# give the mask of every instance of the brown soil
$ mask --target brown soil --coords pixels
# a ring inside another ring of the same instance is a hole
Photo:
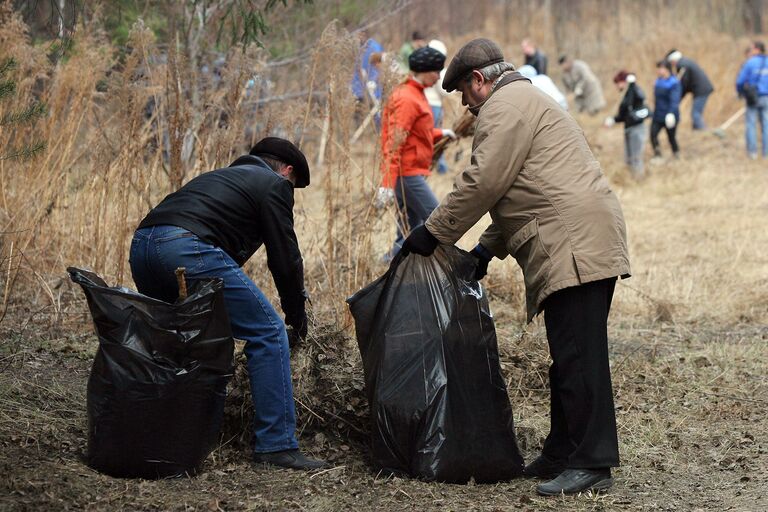
[[[238,414],[246,402],[241,374],[227,405],[227,422],[222,445],[207,461],[203,473],[195,478],[158,481],[121,480],[100,475],[83,464],[86,434],[85,387],[96,339],[92,336],[34,338],[13,336],[2,347],[0,382],[0,446],[0,508],[7,510],[265,510],[288,509],[331,510],[527,510],[767,510],[768,501],[762,489],[768,473],[765,373],[767,329],[749,324],[724,327],[653,325],[613,325],[611,348],[623,464],[615,473],[617,484],[608,494],[546,499],[534,495],[534,480],[520,479],[495,485],[450,485],[376,476],[366,463],[366,407],[361,389],[359,366],[354,359],[332,358],[332,353],[354,353],[351,340],[327,330],[294,354],[295,373],[302,379],[298,410],[302,429],[301,441],[307,452],[333,460],[334,469],[312,474],[257,467],[249,461],[246,428],[248,414]],[[542,328],[534,324],[526,333],[500,330],[502,359],[514,406],[519,441],[527,459],[535,455],[547,428],[546,355]]]

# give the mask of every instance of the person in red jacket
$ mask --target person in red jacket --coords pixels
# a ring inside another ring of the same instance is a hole
[[[453,130],[435,128],[431,109],[423,90],[437,82],[445,62],[445,55],[431,47],[423,47],[413,52],[409,58],[410,75],[406,81],[395,88],[384,108],[382,119],[383,180],[378,193],[378,204],[383,205],[395,198],[397,202],[397,237],[393,247],[384,257],[385,262],[391,260],[400,250],[406,234],[424,223],[438,203],[425,178],[429,176],[435,142],[445,136],[456,138]]]

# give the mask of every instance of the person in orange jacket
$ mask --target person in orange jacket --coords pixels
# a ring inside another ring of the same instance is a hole
[[[425,222],[438,202],[425,180],[431,174],[430,170],[435,142],[445,136],[455,138],[455,133],[449,129],[435,128],[432,111],[423,90],[435,84],[438,80],[446,58],[444,54],[430,47],[423,47],[413,52],[408,59],[411,73],[406,81],[395,88],[384,108],[382,119],[383,180],[377,198],[377,204],[381,207],[397,199],[397,238],[392,248],[383,258],[388,262],[399,252],[404,240],[404,235]]]

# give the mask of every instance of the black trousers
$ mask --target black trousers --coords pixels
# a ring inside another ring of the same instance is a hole
[[[607,345],[607,322],[616,280],[612,278],[560,290],[546,299],[543,305],[548,342],[553,363],[549,372],[551,396],[551,427],[542,452],[551,458],[565,460],[568,468],[603,468],[619,466],[618,441]]]
[[[658,136],[662,129],[666,130],[670,145],[674,154],[678,153],[679,149],[676,139],[676,126],[672,128],[667,128],[664,122],[653,120],[650,129],[650,136],[653,149],[656,156],[661,154]]]

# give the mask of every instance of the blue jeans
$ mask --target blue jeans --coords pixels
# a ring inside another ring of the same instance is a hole
[[[754,107],[747,107],[746,114],[746,140],[747,152],[751,155],[757,155],[757,123],[759,122],[762,134],[762,153],[763,157],[768,157],[768,95],[759,97],[758,104]]]
[[[705,107],[709,95],[694,96],[693,100],[692,111],[692,122],[694,130],[702,130],[706,128],[703,118],[703,111]]]
[[[174,269],[185,266],[187,279],[218,277],[224,279],[224,297],[234,337],[244,340],[254,411],[254,452],[263,453],[299,448],[295,433],[296,422],[290,368],[290,355],[285,325],[265,296],[234,261],[221,249],[199,239],[196,235],[179,227],[164,225],[140,229],[135,232],[130,251],[130,265],[133,278],[140,293],[168,302],[174,302],[179,294]]]
[[[434,127],[438,128],[442,128],[443,116],[443,110],[442,106],[431,106],[432,111],[434,120]],[[448,169],[447,162],[443,153],[438,160],[438,165],[437,172],[440,174],[445,174]]]
[[[398,177],[394,188],[398,207],[397,220],[397,236],[393,247],[389,254],[393,257],[398,253],[404,240],[404,234],[425,223],[431,213],[438,206],[438,201],[427,184],[425,175]]]

